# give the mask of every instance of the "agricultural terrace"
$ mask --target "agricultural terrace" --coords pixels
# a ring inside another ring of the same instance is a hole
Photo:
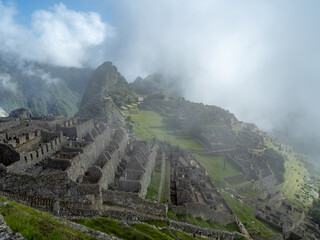
[[[145,140],[151,140],[155,137],[161,141],[165,141],[173,145],[178,145],[184,149],[195,150],[204,150],[204,147],[195,139],[190,135],[186,135],[180,136],[174,131],[166,126],[163,121],[163,117],[157,113],[153,111],[136,111],[134,112],[130,111],[126,111],[125,114],[131,117],[131,122],[135,135],[138,139]]]

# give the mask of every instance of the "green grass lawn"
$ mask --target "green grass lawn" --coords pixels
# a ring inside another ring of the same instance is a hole
[[[226,158],[222,156],[202,156],[198,154],[193,154],[203,167],[208,171],[209,171],[211,176],[215,182],[224,182],[224,178],[226,178],[235,176],[239,175],[243,175],[243,173],[239,170],[235,168],[232,164],[228,162]],[[224,160],[225,162],[225,169],[224,166]]]
[[[247,190],[239,192],[240,195],[247,197],[254,197],[259,196],[262,192],[261,190],[257,189],[249,189],[251,190]]]
[[[155,171],[153,176],[152,177],[149,185],[147,191],[146,199],[153,201],[158,201],[159,188],[161,177],[161,172]]]
[[[151,237],[151,239],[156,240],[169,240],[173,239],[164,233],[148,225],[144,224],[134,224],[133,227],[134,228],[140,232],[142,232],[147,235]]]
[[[190,223],[194,225],[200,226],[206,228],[210,228],[224,231],[233,232],[239,232],[238,228],[235,222],[224,226],[218,223],[210,221],[211,220],[206,221],[199,217],[196,218],[189,214],[187,215],[178,215],[175,217],[179,220],[178,221],[186,220]]]
[[[12,201],[8,201],[10,202],[6,205],[0,206],[0,214],[2,214],[8,226],[15,232],[19,232],[27,239],[47,239],[58,240],[62,239],[69,240],[94,239],[76,231],[52,219],[50,214],[37,210],[27,206],[22,205]],[[0,197],[0,203],[6,200]]]
[[[161,201],[163,203],[167,203],[170,199],[170,161],[168,160],[166,160],[165,175],[164,179],[162,180],[164,181],[162,186]]]
[[[166,141],[171,144],[178,145],[183,148],[193,150],[204,150],[204,148],[196,139],[191,136],[179,136],[175,135],[173,131],[166,126],[163,122],[163,117],[157,113],[152,111],[140,111],[137,113],[130,113],[126,112],[126,116],[131,116],[132,121],[138,122],[139,124],[133,123],[133,129],[137,138],[144,140],[151,140],[155,137],[162,141]]]
[[[230,184],[231,186],[237,190],[242,190],[240,189],[246,188],[253,185],[253,183],[247,180],[244,179],[239,181],[231,183]]]
[[[250,228],[252,228],[261,232],[264,237],[268,237],[276,235],[280,234],[279,233],[268,226],[262,223],[253,216],[253,213],[254,209],[248,205],[244,203],[242,203],[237,200],[233,198],[227,193],[222,192],[222,194],[225,199],[229,205],[234,211],[239,219],[244,225],[247,221],[249,224],[249,226],[245,226],[250,234]],[[263,229],[267,227],[267,230]]]

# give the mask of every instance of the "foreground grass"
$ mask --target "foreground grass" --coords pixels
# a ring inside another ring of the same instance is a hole
[[[76,231],[52,219],[50,214],[22,205],[12,201],[5,205],[0,206],[0,214],[3,215],[6,222],[13,232],[19,232],[27,239],[36,239],[69,240],[94,239]],[[0,202],[5,201],[5,199],[0,197]]]
[[[163,117],[157,113],[152,111],[139,111],[136,113],[132,113],[126,112],[126,115],[131,117],[132,121],[136,122],[138,123],[133,123],[133,129],[137,138],[144,140],[151,140],[155,137],[162,141],[166,141],[171,144],[178,145],[183,148],[193,150],[204,150],[204,147],[195,139],[191,136],[185,135],[187,136],[176,136],[174,131],[169,128],[165,125],[163,121]]]
[[[124,239],[130,239],[149,240],[153,240],[156,233],[159,233],[158,237],[159,236],[164,236],[159,234],[161,233],[155,229],[154,228],[152,232],[148,227],[148,233],[146,233],[140,231],[144,231],[142,227],[138,225],[137,229],[131,226],[123,227],[119,225],[119,221],[112,220],[108,218],[97,218],[93,219],[83,219],[75,220],[75,222],[89,227],[102,232],[115,235],[117,237]],[[155,238],[158,239],[162,239],[160,238]],[[167,238],[162,238],[165,239]]]
[[[193,154],[196,158],[207,171],[209,171],[211,176],[215,182],[224,182],[224,178],[232,177],[234,176],[243,175],[243,173],[239,170],[234,167],[224,156],[202,156],[196,153],[197,154]],[[224,164],[225,162],[225,166],[224,168]]]

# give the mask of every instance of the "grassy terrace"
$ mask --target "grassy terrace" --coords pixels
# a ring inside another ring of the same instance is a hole
[[[311,204],[313,199],[310,195],[311,190],[309,186],[308,187],[305,181],[306,177],[308,174],[307,169],[302,165],[300,161],[296,160],[292,160],[290,161],[286,161],[285,166],[286,170],[285,175],[285,181],[282,185],[282,191],[285,196],[291,201],[295,203],[298,207],[303,208],[304,211],[307,208],[302,206],[307,206]],[[301,196],[298,199],[297,195]],[[307,192],[305,188],[309,189]]]
[[[221,156],[202,156],[196,153],[194,154],[193,154],[196,158],[207,171],[209,171],[211,176],[215,182],[225,182],[224,178],[232,177],[234,176],[243,175],[243,173],[239,170],[234,167],[225,157]],[[225,169],[224,166],[224,162],[225,164]]]
[[[144,140],[151,140],[155,137],[162,141],[166,141],[174,145],[178,145],[185,149],[196,150],[204,150],[204,147],[195,139],[191,136],[185,135],[187,136],[176,136],[173,130],[167,128],[163,122],[163,117],[157,113],[152,111],[138,111],[137,113],[133,113],[125,112],[126,116],[131,116],[132,121],[138,122],[138,124],[133,123],[133,129],[137,138]]]
[[[163,203],[167,203],[170,199],[170,161],[168,160],[166,160],[165,175],[164,179],[162,180],[164,181],[162,186],[161,201]]]
[[[159,188],[161,177],[161,172],[157,171],[155,171],[153,176],[152,177],[149,185],[147,191],[146,199],[153,201],[158,201],[158,196]]]
[[[172,240],[172,239],[176,240],[180,239],[176,236],[177,235],[183,240],[195,239],[187,234],[183,232],[177,232],[174,234],[171,230],[167,228],[160,230],[149,225],[141,223],[137,224],[130,225],[125,227],[120,226],[118,221],[113,220],[106,218],[97,218],[95,219],[84,219],[74,220],[76,222],[94,229],[103,232],[110,234],[110,233],[119,238],[131,240],[131,239],[142,240]],[[147,224],[151,224],[157,227],[166,227],[168,226],[166,222],[156,221],[152,221]],[[196,238],[199,239],[205,239],[203,238]]]
[[[285,163],[285,167],[286,171],[284,177],[285,181],[281,186],[283,194],[299,208],[303,210],[307,210],[307,208],[312,202],[314,197],[317,197],[311,193],[316,188],[313,184],[307,181],[309,174],[303,163],[299,158],[302,155],[297,153],[291,148],[293,147],[288,147],[288,151],[283,150],[279,150],[278,146],[275,146],[274,142],[264,139],[268,147],[272,148],[280,153],[288,159]],[[297,197],[298,194],[301,197]]]
[[[254,209],[248,205],[244,203],[242,203],[235,199],[227,193],[222,193],[223,196],[231,208],[233,209],[237,216],[243,224],[248,223],[250,224],[247,226],[245,226],[249,233],[251,233],[255,231],[259,231],[265,237],[269,237],[274,236],[280,234],[275,230],[274,230],[262,223],[253,216],[253,213]]]
[[[139,111],[136,113],[130,113],[126,112],[126,116],[131,116],[131,120],[138,123],[133,123],[133,129],[137,138],[147,140],[152,140],[155,136],[160,140],[169,142],[170,144],[177,145],[183,148],[196,151],[206,149],[197,140],[190,135],[180,136],[176,136],[173,131],[166,127],[163,121],[163,117],[157,113],[152,111]],[[225,183],[228,187],[235,188],[242,187],[251,183],[247,181],[243,181],[231,184],[226,182],[225,178],[242,175],[244,174],[229,162],[225,160],[225,169],[224,166],[224,157],[214,156],[202,156],[195,153],[194,155],[203,167],[210,172],[210,174],[214,181],[218,183]],[[230,195],[226,194],[225,195],[226,200],[239,217],[239,219],[244,223],[249,222],[248,231],[259,231],[266,237],[277,235],[278,233],[257,220],[253,215],[253,209],[249,205],[243,204],[234,199]],[[199,219],[196,219],[191,216],[184,216],[192,223],[201,226],[230,231],[227,227],[220,226],[213,223],[209,223]],[[261,193],[257,191],[249,191],[242,194],[246,196],[255,196]],[[178,217],[173,215],[169,211],[168,216],[175,219]]]
[[[30,207],[19,204],[11,200],[7,205],[0,206],[0,214],[3,215],[6,222],[13,232],[20,232],[25,238],[30,239],[47,239],[58,240],[63,239],[67,240],[94,239],[76,231],[52,219],[51,215],[47,213],[34,209]],[[6,200],[0,196],[0,203]]]
[[[199,217],[196,218],[191,215],[179,215],[175,217],[177,220],[182,221],[182,220],[187,221],[192,224],[206,228],[210,228],[220,230],[232,232],[239,232],[239,230],[236,224],[237,223],[232,223],[225,226],[221,225],[221,224],[210,221],[206,221]]]

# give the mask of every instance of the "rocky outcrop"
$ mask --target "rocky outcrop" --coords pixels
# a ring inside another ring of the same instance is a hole
[[[126,104],[135,101],[134,94],[126,80],[118,71],[116,67],[110,62],[105,62],[97,68],[93,75],[88,83],[87,87],[82,99],[79,111],[77,114],[78,117],[83,118],[105,118],[113,114],[118,111],[117,106],[119,107],[124,104]]]
[[[26,119],[31,117],[30,111],[28,109],[24,108],[20,108],[15,110],[14,110],[10,112],[9,117],[13,118],[17,118]]]

